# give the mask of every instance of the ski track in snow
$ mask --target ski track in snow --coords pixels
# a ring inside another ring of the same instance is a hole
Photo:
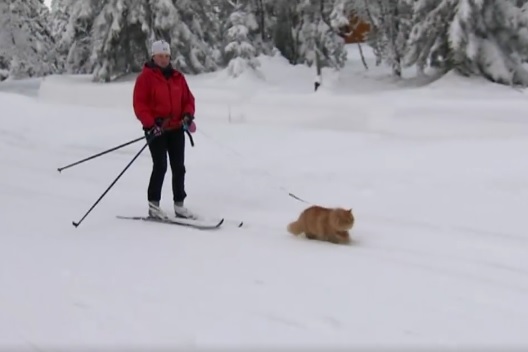
[[[474,90],[450,76],[422,90],[400,90],[339,97],[322,89],[320,101],[302,94],[283,97],[276,91],[250,86],[253,94],[200,77],[191,79],[205,112],[200,114],[195,149],[187,145],[188,206],[207,217],[226,217],[225,227],[215,231],[200,231],[174,226],[115,219],[117,215],[144,215],[150,162],[147,150],[77,229],[73,226],[134,155],[142,142],[58,173],[56,168],[140,136],[141,131],[128,108],[115,108],[128,99],[131,85],[119,84],[94,88],[88,83],[66,78],[49,78],[40,88],[39,100],[0,92],[0,104],[4,110],[0,139],[0,225],[0,346],[27,351],[89,347],[202,348],[328,348],[339,347],[514,348],[527,346],[528,306],[528,238],[524,216],[528,202],[526,167],[528,123],[514,114],[528,107],[519,93],[482,84],[479,97],[490,97],[479,111]],[[308,204],[293,199],[288,192],[318,204],[352,207],[356,216],[352,246],[341,246],[293,237],[285,228]],[[218,108],[222,99],[232,99],[238,93],[248,99],[231,100],[231,114],[244,119],[229,123]],[[162,207],[170,211],[170,170],[164,185]],[[438,119],[444,110],[458,108],[465,118]],[[263,116],[272,110],[281,111],[285,124],[278,127],[273,115],[267,123]],[[370,117],[349,116],[350,99]],[[498,111],[498,106],[512,112],[504,122],[487,110]],[[82,106],[84,89],[100,105]],[[262,103],[265,97],[278,100],[271,110]],[[242,219],[246,225],[240,229],[233,226]],[[337,127],[327,126],[332,117]]]

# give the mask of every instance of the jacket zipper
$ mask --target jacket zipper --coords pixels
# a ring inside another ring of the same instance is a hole
[[[172,96],[172,92],[170,84],[170,80],[171,79],[167,80],[167,83],[169,91],[170,110],[169,116],[169,120],[170,120],[174,117],[172,115],[173,113],[173,105]]]

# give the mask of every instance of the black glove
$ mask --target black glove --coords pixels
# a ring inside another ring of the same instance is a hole
[[[189,113],[185,113],[183,116],[183,124],[187,126],[189,126],[192,122],[194,120],[194,116]]]

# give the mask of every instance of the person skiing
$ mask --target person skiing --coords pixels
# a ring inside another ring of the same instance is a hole
[[[170,44],[160,39],[151,44],[151,60],[145,63],[142,70],[136,79],[133,91],[133,106],[136,117],[141,123],[146,136],[150,141],[149,148],[153,164],[147,192],[148,206],[148,213],[150,217],[163,218],[164,214],[160,209],[161,192],[167,168],[167,155],[168,153],[172,176],[172,185],[174,209],[176,217],[191,219],[198,218],[184,206],[184,201],[187,196],[185,189],[185,136],[184,125],[193,132],[194,128],[195,99],[182,73],[174,69],[170,62],[171,56]]]

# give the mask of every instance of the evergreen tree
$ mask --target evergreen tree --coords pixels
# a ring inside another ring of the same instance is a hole
[[[281,0],[253,0],[253,11],[257,25],[257,30],[259,34],[254,44],[258,54],[272,55],[275,49],[274,38],[274,28],[278,25],[276,9],[279,3],[285,3]]]
[[[155,40],[164,39],[171,45],[172,63],[176,68],[186,73],[198,73],[216,70],[221,59],[219,52],[219,40],[217,10],[214,5],[216,0],[153,0],[141,2],[120,0],[108,0],[96,18],[93,31],[93,50],[92,55],[95,64],[94,81],[109,81],[126,74],[139,71],[145,61],[149,59],[150,44]]]
[[[71,0],[52,0],[51,5],[51,33],[54,38],[60,38],[66,30],[66,27],[68,24],[70,16],[70,7]]]
[[[108,82],[132,72],[139,72],[142,66],[149,56],[148,40],[151,29],[149,25],[150,10],[147,2],[135,2],[124,0],[109,0],[95,19],[93,37],[94,77],[94,81],[101,81]]]
[[[457,71],[467,75],[472,74],[481,75],[494,82],[505,84],[513,84],[528,85],[528,71],[522,66],[527,59],[528,25],[525,13],[528,9],[527,1],[505,0],[498,1],[490,0],[459,0],[457,9],[450,30],[450,40],[453,52],[454,65]]]
[[[52,20],[41,0],[6,0],[0,3],[0,78],[42,75],[60,70],[72,73],[93,73],[95,81],[109,81],[127,73],[139,71],[149,56],[150,43],[162,38],[171,44],[173,66],[187,73],[209,72],[224,67],[235,77],[246,69],[255,69],[259,66],[257,57],[262,54],[272,54],[276,49],[293,64],[303,64],[316,67],[320,77],[322,67],[342,68],[346,60],[343,39],[338,35],[339,29],[348,24],[348,15],[352,12],[370,23],[372,29],[366,39],[376,55],[378,63],[384,62],[391,67],[394,75],[401,76],[403,66],[416,66],[420,75],[428,66],[446,71],[452,68],[466,75],[481,75],[495,82],[528,85],[528,71],[523,67],[528,58],[528,0],[230,0],[153,0],[139,1],[117,0],[52,0]]]
[[[319,36],[318,45],[322,53],[323,57],[321,64],[324,66],[339,69],[345,65],[347,58],[344,39],[339,35],[341,27],[349,23],[348,14],[346,10],[346,0],[319,0],[319,10],[321,14],[319,24]]]
[[[349,25],[349,17],[350,11],[347,5],[349,0],[335,0],[331,9],[329,16],[329,22],[332,29],[337,32],[342,28]]]
[[[375,29],[372,37],[372,44],[374,51],[378,58],[378,62],[385,61],[392,69],[393,74],[399,78],[402,73],[402,64],[403,58],[407,50],[407,42],[412,28],[413,0],[393,0],[389,1],[379,0],[364,1],[363,10],[367,13],[368,17]]]
[[[292,0],[278,4],[277,11],[277,25],[275,29],[275,43],[280,52],[293,64],[305,64],[309,66],[315,65],[319,67],[332,67],[338,69],[343,67],[346,61],[346,52],[344,46],[344,40],[338,34],[339,28],[331,24],[333,19],[335,25],[343,22],[339,9],[342,4],[341,0]]]
[[[57,44],[57,49],[60,57],[63,70],[69,73],[76,74],[81,74],[92,73],[94,64],[91,56],[93,48],[93,38],[92,31],[95,18],[101,10],[103,4],[103,0],[85,0],[81,1],[73,0],[53,0],[52,5],[52,31]]]
[[[276,14],[276,18],[270,30],[272,33],[274,45],[283,56],[292,64],[298,64],[300,60],[298,46],[298,31],[294,30],[300,21],[298,13],[294,10],[299,0],[291,0],[289,1],[279,1],[273,5]]]
[[[38,77],[56,72],[58,68],[51,29],[49,9],[44,5],[43,0],[3,0],[0,4],[0,55],[0,80],[12,78]]]
[[[184,72],[191,73],[200,73],[216,70],[221,63],[220,49],[221,41],[220,22],[218,16],[218,9],[214,7],[216,1],[210,0],[181,0],[173,2],[180,19],[174,23],[170,36],[171,47],[178,57],[175,60],[177,67]]]
[[[423,74],[425,67],[430,66],[438,68],[446,71],[451,68],[452,64],[451,60],[452,56],[449,40],[449,29],[454,17],[458,0],[417,0],[414,5],[412,24],[412,28],[408,43],[408,50],[406,54],[405,61],[406,66],[417,65],[418,73]]]
[[[255,70],[261,65],[256,57],[257,53],[250,39],[250,33],[258,28],[256,20],[252,13],[246,10],[247,4],[243,4],[243,1],[238,0],[234,6],[229,18],[229,27],[226,32],[225,37],[227,44],[224,50],[225,54],[225,58],[228,63],[228,74],[234,77],[237,77],[248,69]]]

